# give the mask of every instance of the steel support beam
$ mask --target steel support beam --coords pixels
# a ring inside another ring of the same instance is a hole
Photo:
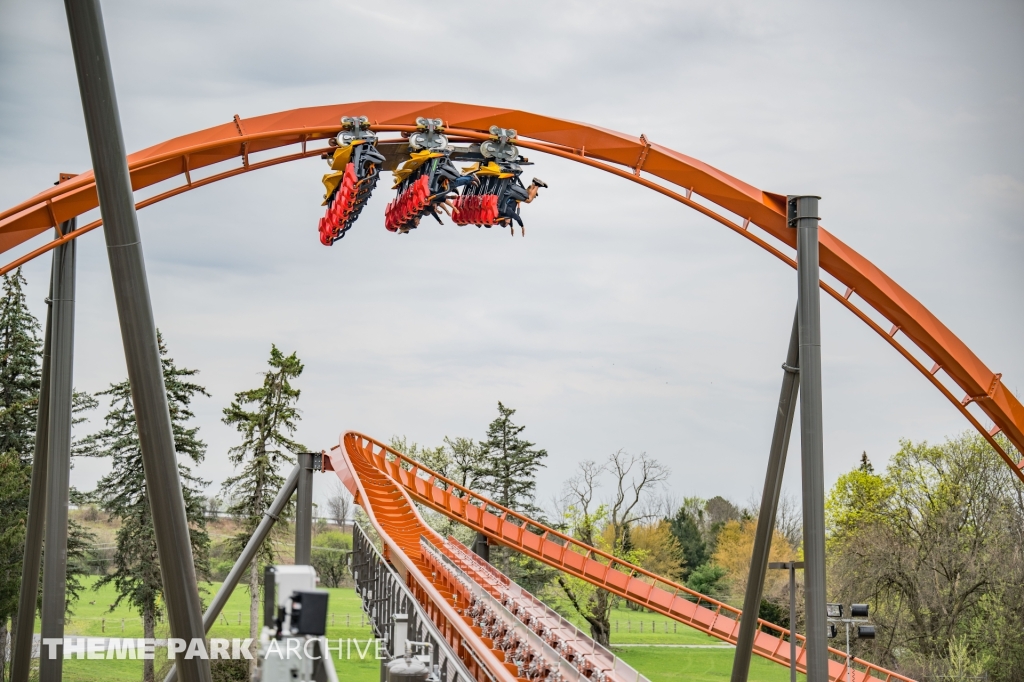
[[[297,453],[297,465],[299,473],[296,491],[295,534],[295,564],[300,565],[310,564],[312,532],[312,505],[314,462],[314,453]]]
[[[52,258],[50,290],[47,300],[47,312],[44,335],[40,387],[27,519],[25,546],[23,561],[18,610],[14,620],[11,671],[11,682],[28,682],[31,663],[32,645],[42,554],[42,547],[45,525],[48,446],[50,356],[51,352],[53,279],[57,258],[55,251]],[[61,224],[60,234],[65,234],[75,228],[75,220]]]
[[[297,465],[292,471],[263,517],[222,584],[203,616],[203,624],[205,632],[209,632],[252,561],[256,558],[259,548],[267,538],[272,528],[295,491],[301,468]],[[177,675],[177,669],[173,666],[165,678],[165,682],[175,682]]]
[[[790,682],[797,682],[797,669],[796,660],[797,656],[796,609],[796,595],[795,597],[796,583],[795,572],[798,566],[803,568],[803,562],[789,562],[789,601],[790,657]]]
[[[798,319],[795,315],[785,363],[782,366],[784,373],[770,450],[743,607],[731,678],[731,682],[747,682],[755,637],[757,630],[757,615],[760,609],[772,540],[799,388],[799,342]]]
[[[485,561],[490,562],[489,549],[490,545],[487,536],[478,531],[471,550]]]
[[[72,414],[76,241],[69,241],[54,251],[51,279],[51,298],[49,310],[50,332],[49,387],[46,436],[48,455],[46,459],[45,552],[43,559],[43,588],[41,618],[41,636],[43,640],[59,638],[55,658],[40,654],[40,682],[60,682],[62,673],[67,559],[67,541]]]
[[[788,200],[789,225],[796,228],[797,238],[801,441],[806,627],[807,656],[806,661],[808,682],[827,682],[828,666],[827,635],[823,451],[822,389],[820,335],[820,284],[818,222],[818,196],[791,196]]]
[[[179,473],[142,248],[99,0],[64,0],[94,171],[110,268],[136,418],[158,553],[171,636],[189,641],[204,638],[202,613]],[[187,660],[179,652],[176,664],[183,682],[211,682],[209,661],[197,656]]]

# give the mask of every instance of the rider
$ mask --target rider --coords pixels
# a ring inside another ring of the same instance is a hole
[[[530,203],[536,198],[540,187],[548,188],[548,184],[535,177],[528,188],[524,187],[519,177],[521,170],[515,171],[515,175],[506,187],[499,200],[498,211],[498,224],[511,227],[514,235],[513,221],[521,227],[521,234],[525,237],[525,226],[519,214],[519,202]]]

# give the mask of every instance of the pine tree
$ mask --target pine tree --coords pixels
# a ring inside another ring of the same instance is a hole
[[[295,352],[287,357],[273,344],[268,362],[270,369],[263,374],[263,384],[258,388],[237,393],[231,405],[223,411],[223,422],[236,428],[242,436],[241,444],[229,449],[229,460],[242,470],[224,482],[224,489],[231,502],[227,511],[242,522],[242,531],[232,539],[237,553],[244,547],[285,481],[280,472],[281,462],[294,462],[290,454],[305,451],[305,447],[291,439],[300,416],[296,404],[301,392],[292,387],[290,381],[302,375],[303,367]],[[259,620],[259,588],[261,576],[260,565],[272,563],[275,557],[272,540],[268,537],[250,566],[249,579],[250,609],[250,635],[255,641]],[[250,661],[250,669],[254,667],[255,661]]]
[[[3,276],[2,290],[3,296],[0,305],[0,496],[0,613],[0,681],[6,679],[7,649],[10,644],[8,622],[16,614],[21,576],[31,459],[34,445],[39,387],[41,346],[38,322],[28,309],[24,288],[26,281],[20,269]]]
[[[41,357],[40,324],[28,308],[24,288],[27,283],[20,269],[3,276],[2,297],[0,301],[0,682],[5,679],[7,652],[15,632],[8,630],[8,620],[13,624],[18,604],[23,561],[32,460],[34,453],[41,374]],[[67,554],[67,606],[69,614],[83,589],[83,577],[88,574],[87,553],[96,536],[69,519]],[[95,406],[91,396],[76,391],[73,395],[73,413],[78,414]],[[73,422],[76,426],[83,419],[77,418]]]
[[[499,400],[498,407],[499,416],[490,423],[487,433],[487,440],[480,443],[481,451],[476,477],[477,485],[499,504],[508,508],[527,513],[537,512],[534,502],[537,472],[542,466],[547,454],[545,449],[534,449],[534,443],[521,439],[520,434],[525,430],[525,426],[516,426],[511,419],[516,410],[505,407]]]
[[[690,574],[707,561],[708,557],[707,547],[697,521],[685,506],[681,506],[670,522],[670,530],[678,542],[682,553],[681,570],[681,576],[684,581],[688,578]]]
[[[29,482],[29,467],[23,464],[14,449],[0,453],[0,682],[6,679],[7,651],[11,643],[8,621],[16,616],[18,604],[25,534],[24,530]]]
[[[537,471],[544,466],[543,459],[548,456],[545,449],[534,449],[535,444],[519,437],[526,427],[514,424],[511,419],[516,411],[498,402],[498,417],[491,422],[487,431],[487,440],[480,442],[478,451],[473,460],[475,467],[471,477],[479,489],[500,505],[524,513],[536,516],[540,511],[534,504]],[[535,589],[549,577],[542,565],[535,560],[502,547],[492,547],[489,553],[491,562],[509,577],[528,589]],[[485,541],[478,533],[477,542]]]
[[[865,450],[864,452],[863,450],[860,462],[859,469],[861,471],[869,474],[873,474],[874,470],[873,466],[868,457]]]
[[[129,381],[125,380],[96,395],[109,397],[111,404],[102,430],[84,439],[80,449],[85,456],[111,457],[112,471],[98,482],[95,494],[108,515],[121,519],[112,565],[114,570],[96,582],[96,589],[112,583],[118,592],[114,607],[126,601],[142,615],[145,637],[154,638],[157,619],[163,615],[163,587],[135,414]],[[209,539],[205,526],[204,499],[202,492],[207,483],[193,474],[188,462],[199,464],[204,458],[207,446],[198,436],[198,427],[190,427],[189,423],[194,417],[190,404],[197,395],[209,396],[205,388],[191,380],[199,370],[179,368],[169,356],[162,337],[158,332],[158,341],[179,469],[197,575],[207,578]],[[145,660],[144,665],[144,681],[154,681],[153,660]]]
[[[40,360],[42,347],[39,323],[29,310],[24,289],[26,281],[20,269],[3,276],[3,297],[0,303],[0,452],[15,452],[23,464],[30,464],[33,452],[40,381]]]

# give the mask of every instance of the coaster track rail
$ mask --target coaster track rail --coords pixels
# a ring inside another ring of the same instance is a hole
[[[785,196],[762,191],[702,162],[647,140],[593,126],[515,110],[445,102],[369,102],[303,108],[234,121],[172,139],[128,156],[132,187],[137,191],[174,178],[182,178],[184,183],[137,201],[140,208],[231,177],[279,164],[322,155],[329,139],[339,133],[343,116],[368,116],[373,132],[415,133],[417,117],[442,119],[451,142],[491,140],[490,125],[519,130],[516,145],[594,167],[643,186],[702,213],[795,268],[795,237],[786,222]],[[1019,453],[1024,452],[1024,405],[1002,382],[1002,375],[989,369],[962,341],[915,298],[864,257],[823,228],[820,232],[821,268],[831,280],[821,279],[821,289],[860,319],[911,363],[980,433],[1018,477],[1024,482],[1024,458],[1017,459],[994,437],[1002,431]],[[76,175],[0,213],[0,253],[5,253],[65,221],[99,205],[92,171]],[[100,226],[98,219],[0,266],[0,275]],[[197,179],[192,175],[236,159],[242,163]],[[298,150],[272,156],[279,149],[298,146]]]

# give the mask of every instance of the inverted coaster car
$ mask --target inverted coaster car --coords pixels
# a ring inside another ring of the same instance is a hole
[[[525,235],[524,224],[519,213],[520,202],[531,203],[536,196],[540,187],[547,187],[546,183],[535,177],[527,188],[521,181],[522,166],[526,161],[512,142],[516,135],[516,131],[492,126],[490,130],[494,138],[480,145],[479,153],[484,160],[465,169],[463,175],[475,177],[477,182],[464,184],[461,195],[451,201],[453,221],[460,225],[472,224],[482,227],[502,226],[511,228],[514,235],[514,224],[518,224]]]
[[[333,149],[321,155],[331,167],[331,172],[323,176],[325,214],[319,225],[320,242],[330,246],[349,230],[370,197],[382,170],[390,170],[394,173],[396,196],[385,208],[385,227],[392,232],[407,233],[419,226],[422,218],[429,215],[442,224],[441,213],[448,213],[458,225],[474,224],[481,227],[499,226],[525,229],[518,209],[522,202],[531,203],[539,189],[548,185],[535,178],[528,187],[521,181],[522,166],[532,164],[521,156],[513,142],[517,131],[491,126],[491,139],[462,146],[450,145],[441,119],[417,118],[417,130],[402,134],[402,139],[379,141],[372,131],[367,117],[343,117],[341,131],[328,141]],[[454,162],[471,162],[471,166],[460,172]]]
[[[454,148],[449,145],[440,119],[418,118],[417,122],[418,130],[409,136],[409,158],[394,170],[396,197],[385,209],[385,228],[393,232],[405,233],[419,226],[421,217],[429,215],[440,223],[439,207],[447,211],[448,199],[462,185],[477,181],[473,177],[464,177],[451,161],[451,155]]]
[[[474,224],[480,227],[490,227],[496,225],[512,228],[513,223],[518,224],[524,233],[524,224],[519,213],[520,202],[530,203],[535,198],[540,187],[547,187],[546,183],[534,177],[529,187],[524,186],[520,178],[522,171],[517,164],[490,162],[483,164],[477,164],[465,170],[466,175],[474,175],[480,182],[467,185],[460,196],[456,197],[451,203],[453,208],[452,219],[458,225]]]
[[[327,207],[324,217],[320,219],[319,228],[320,242],[328,246],[342,238],[361,212],[376,185],[385,157],[376,149],[377,139],[375,134],[370,131],[369,120],[365,117],[343,117],[342,130],[331,142],[335,152],[324,155],[333,171],[323,176],[322,180],[325,187],[324,203]]]

